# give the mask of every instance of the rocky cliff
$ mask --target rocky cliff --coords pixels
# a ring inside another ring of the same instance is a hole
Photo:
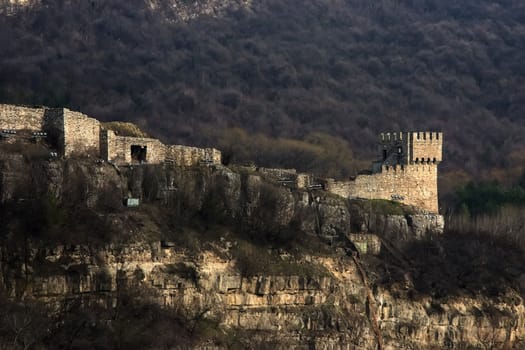
[[[91,159],[50,160],[44,150],[33,149],[25,152],[3,152],[0,161],[1,218],[0,285],[3,314],[0,320],[0,341],[7,348],[185,348],[208,349],[246,348],[349,349],[457,349],[520,348],[525,333],[523,300],[519,280],[525,273],[520,252],[515,248],[479,237],[443,234],[443,218],[385,201],[350,201],[318,190],[309,192],[283,186],[249,168],[148,166],[118,167]],[[353,235],[376,235],[381,246],[377,255],[365,254]],[[140,198],[139,207],[123,207],[122,200],[127,197]]]

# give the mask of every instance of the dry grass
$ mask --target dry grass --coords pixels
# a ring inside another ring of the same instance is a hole
[[[102,123],[103,127],[107,129],[111,130],[115,132],[120,136],[137,137],[147,138],[152,137],[143,131],[136,125],[132,123],[128,122],[112,121],[114,122],[108,122]]]
[[[511,242],[517,246],[525,249],[525,208],[507,206],[502,208],[495,214],[488,214],[471,217],[467,215],[455,215],[447,217],[446,224],[446,232],[469,234],[472,233],[486,235],[495,239],[502,239]]]

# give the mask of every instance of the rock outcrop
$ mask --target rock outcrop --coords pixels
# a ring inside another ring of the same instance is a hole
[[[197,349],[256,348],[377,349],[429,349],[446,348],[519,347],[525,334],[524,309],[519,283],[512,283],[512,277],[525,273],[520,266],[502,269],[501,281],[486,284],[487,290],[473,288],[477,276],[442,251],[448,247],[460,247],[466,243],[448,242],[443,237],[443,218],[393,203],[352,201],[318,190],[308,192],[283,186],[246,169],[233,170],[222,166],[183,168],[166,165],[119,167],[89,159],[53,159],[38,153],[22,156],[2,155],[0,161],[2,205],[0,264],[0,285],[8,317],[0,320],[1,325],[12,325],[22,306],[37,320],[45,316],[37,311],[44,307],[48,328],[43,333],[17,328],[18,333],[5,333],[2,341],[17,339],[44,345],[52,335],[55,342],[67,341],[58,336],[74,325],[78,335],[75,339],[65,338],[72,347],[94,343],[88,332],[93,328],[124,344],[134,329],[152,320],[144,315],[154,305],[158,306],[157,317],[165,311],[169,326],[179,325],[185,340],[168,338],[160,325],[144,326],[152,337],[140,346],[145,348],[174,347],[181,344]],[[349,232],[375,234],[383,244],[378,256],[362,255],[347,238]],[[122,200],[128,197],[139,198],[141,205],[136,208],[123,208]],[[71,319],[72,312],[86,317],[82,322]],[[32,217],[15,217],[30,208]]]

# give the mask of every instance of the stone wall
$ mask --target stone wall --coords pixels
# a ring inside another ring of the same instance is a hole
[[[98,157],[100,153],[100,122],[81,113],[68,110],[69,109],[62,109],[62,114],[64,126],[64,156],[69,156],[75,154],[80,154],[84,155],[91,154]]]
[[[201,161],[205,161],[211,164],[221,164],[221,158],[222,156],[220,151],[216,149],[212,148],[202,148],[192,147],[180,145],[170,145],[166,147],[166,160],[172,161],[176,164],[182,166],[191,166],[200,164]]]
[[[256,171],[264,175],[277,178],[294,178],[298,174],[297,173],[296,169],[290,168],[292,169],[278,168],[270,168],[258,167]]]
[[[134,146],[146,147],[146,158],[145,162],[150,163],[160,163],[165,161],[166,157],[166,146],[156,139],[121,136],[116,135],[114,131],[110,130],[102,130],[102,135],[101,139],[102,143],[101,150],[101,156],[108,161],[109,161],[119,164],[124,164],[133,163],[134,161],[131,154],[131,147]]]
[[[286,185],[288,186],[292,185],[300,189],[304,189],[313,184],[314,180],[312,179],[314,178],[312,174],[304,173],[298,173],[296,169],[290,168],[291,169],[281,168],[269,168],[259,167],[254,169],[259,173],[261,173],[264,177],[279,181],[285,181]]]
[[[4,104],[0,104],[0,129],[7,129],[20,130],[24,129],[33,130],[43,130],[44,122],[45,108],[33,108],[10,105]]]
[[[2,104],[0,107],[0,129],[4,129],[46,131],[48,134],[48,140],[52,148],[56,148],[65,156],[69,156],[75,153],[84,154],[91,152],[98,154],[100,145],[99,134],[100,123],[96,119],[90,118],[83,114],[78,112],[74,112],[64,108],[57,109],[49,108],[33,108]]]
[[[379,139],[379,149],[382,161],[386,165],[419,163],[426,162],[442,162],[442,156],[443,132],[390,132],[388,133],[381,133]]]
[[[402,166],[383,166],[381,172],[369,175],[358,175],[354,181],[349,181],[339,182],[331,180],[326,183],[326,188],[328,191],[347,198],[383,199],[388,200],[395,200],[408,205],[412,205],[436,213],[438,212],[437,166],[438,165],[437,164],[418,164]]]
[[[117,135],[111,130],[101,130],[100,142],[101,144],[100,150],[102,158],[119,164],[126,164],[138,161],[132,158],[131,147],[134,146],[146,147],[146,163],[161,163],[166,161],[170,161],[179,166],[188,166],[199,165],[201,161],[207,161],[211,164],[221,164],[221,152],[213,148],[201,148],[178,145],[165,145],[157,139],[121,136]]]
[[[403,132],[389,132],[387,133],[381,133],[379,139],[379,144],[378,142],[380,159],[379,164],[391,165],[396,164],[410,164],[409,153],[409,133]],[[380,171],[380,165],[379,168],[373,168],[374,172]]]
[[[442,162],[442,150],[443,134],[440,132],[412,132],[410,135],[410,150],[409,148],[410,156],[410,160],[414,162]]]
[[[118,163],[130,163],[143,161],[149,163],[161,163],[167,160],[171,161],[180,166],[188,166],[199,165],[202,161],[212,164],[221,164],[221,152],[213,148],[201,148],[178,145],[165,146],[158,139],[122,136],[117,135],[114,131],[102,129],[101,123],[97,120],[79,112],[75,112],[64,108],[33,108],[10,105],[0,104],[0,129],[47,131],[48,135],[47,140],[51,148],[56,149],[64,156],[81,155],[91,155]],[[145,160],[132,159],[131,146],[145,147]]]

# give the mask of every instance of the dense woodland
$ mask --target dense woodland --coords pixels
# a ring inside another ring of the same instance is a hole
[[[255,0],[252,8],[232,11],[223,16],[202,16],[187,23],[176,18],[171,9],[160,7],[153,10],[142,0],[115,1],[43,0],[39,5],[0,17],[0,102],[36,105],[63,106],[82,111],[103,120],[132,120],[150,133],[167,141],[220,147],[230,161],[254,161],[261,165],[291,167],[342,178],[353,175],[374,156],[374,142],[378,132],[388,130],[440,130],[445,132],[445,151],[441,184],[445,198],[460,185],[477,178],[495,179],[508,186],[517,184],[522,175],[525,161],[525,2],[518,0],[385,0],[381,1],[349,0]]]

